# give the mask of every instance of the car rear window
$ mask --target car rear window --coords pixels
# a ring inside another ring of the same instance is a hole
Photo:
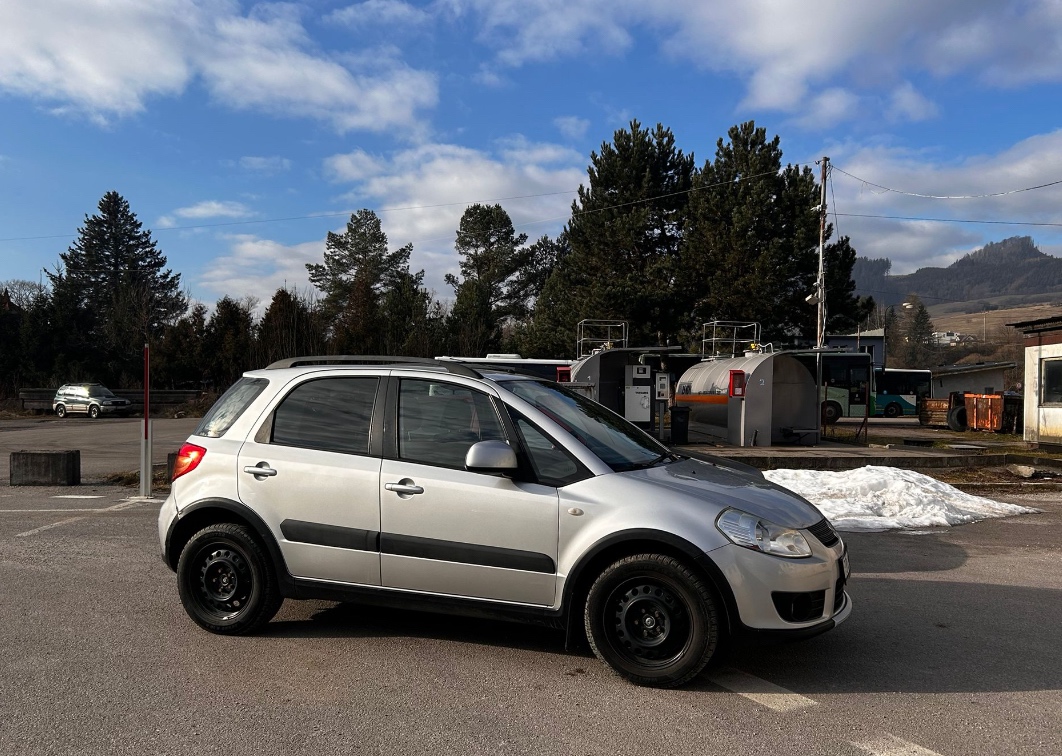
[[[194,435],[215,438],[222,436],[268,385],[268,380],[261,378],[250,378],[244,377],[231,386],[208,411],[194,432]]]

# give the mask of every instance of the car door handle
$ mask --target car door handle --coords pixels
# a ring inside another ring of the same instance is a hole
[[[386,490],[401,494],[411,495],[414,494],[422,494],[425,490],[420,486],[403,483],[386,483],[384,487]]]
[[[246,473],[252,474],[257,478],[271,477],[277,475],[277,471],[269,466],[265,461],[256,466],[245,466],[242,470]]]

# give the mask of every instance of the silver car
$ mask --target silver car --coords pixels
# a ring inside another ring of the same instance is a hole
[[[164,561],[176,572],[180,598],[191,619],[210,632],[238,635],[258,630],[274,616],[284,598],[350,601],[543,623],[566,629],[569,645],[587,640],[600,660],[638,685],[677,686],[695,677],[713,658],[728,636],[744,633],[799,638],[827,631],[850,616],[851,602],[844,590],[849,571],[845,546],[817,508],[748,467],[718,459],[700,460],[677,454],[605,407],[550,381],[431,360],[370,364],[326,364],[339,358],[304,358],[248,373],[215,404],[178,454],[170,493],[159,513],[159,533]]]
[[[70,414],[84,414],[94,419],[104,415],[127,414],[131,407],[131,401],[118,397],[109,389],[98,383],[79,383],[75,384],[66,384],[60,387],[53,399],[52,409],[60,419]]]

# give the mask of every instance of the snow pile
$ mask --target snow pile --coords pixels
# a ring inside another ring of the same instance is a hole
[[[836,529],[847,531],[875,531],[891,529],[908,529],[965,524],[988,518],[1032,513],[1039,510],[999,502],[968,494],[928,476],[910,470],[878,466],[867,466],[860,469],[836,472],[780,469],[763,472],[767,479],[799,494],[819,508]]]

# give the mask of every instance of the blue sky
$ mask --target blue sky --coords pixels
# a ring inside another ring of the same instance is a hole
[[[975,199],[928,199],[880,189],[946,196],[994,195],[1062,180],[1062,6],[1060,0],[890,0],[742,0],[473,0],[258,3],[212,0],[38,0],[0,3],[0,279],[36,279],[53,267],[105,191],[120,191],[155,238],[192,297],[210,305],[223,295],[267,301],[281,284],[307,290],[306,262],[321,262],[326,231],[340,229],[351,211],[367,206],[379,214],[393,246],[414,243],[413,267],[426,269],[426,285],[447,297],[443,274],[458,270],[453,235],[466,204],[499,201],[530,239],[560,232],[593,151],[632,119],[671,127],[681,148],[704,164],[730,126],[751,119],[780,137],[786,162],[809,163],[827,154],[834,165],[830,201],[836,225],[861,255],[891,257],[895,274],[947,263],[989,241],[1029,234],[1046,253],[1062,255],[1062,186]],[[858,215],[991,221],[997,224],[866,218]]]

